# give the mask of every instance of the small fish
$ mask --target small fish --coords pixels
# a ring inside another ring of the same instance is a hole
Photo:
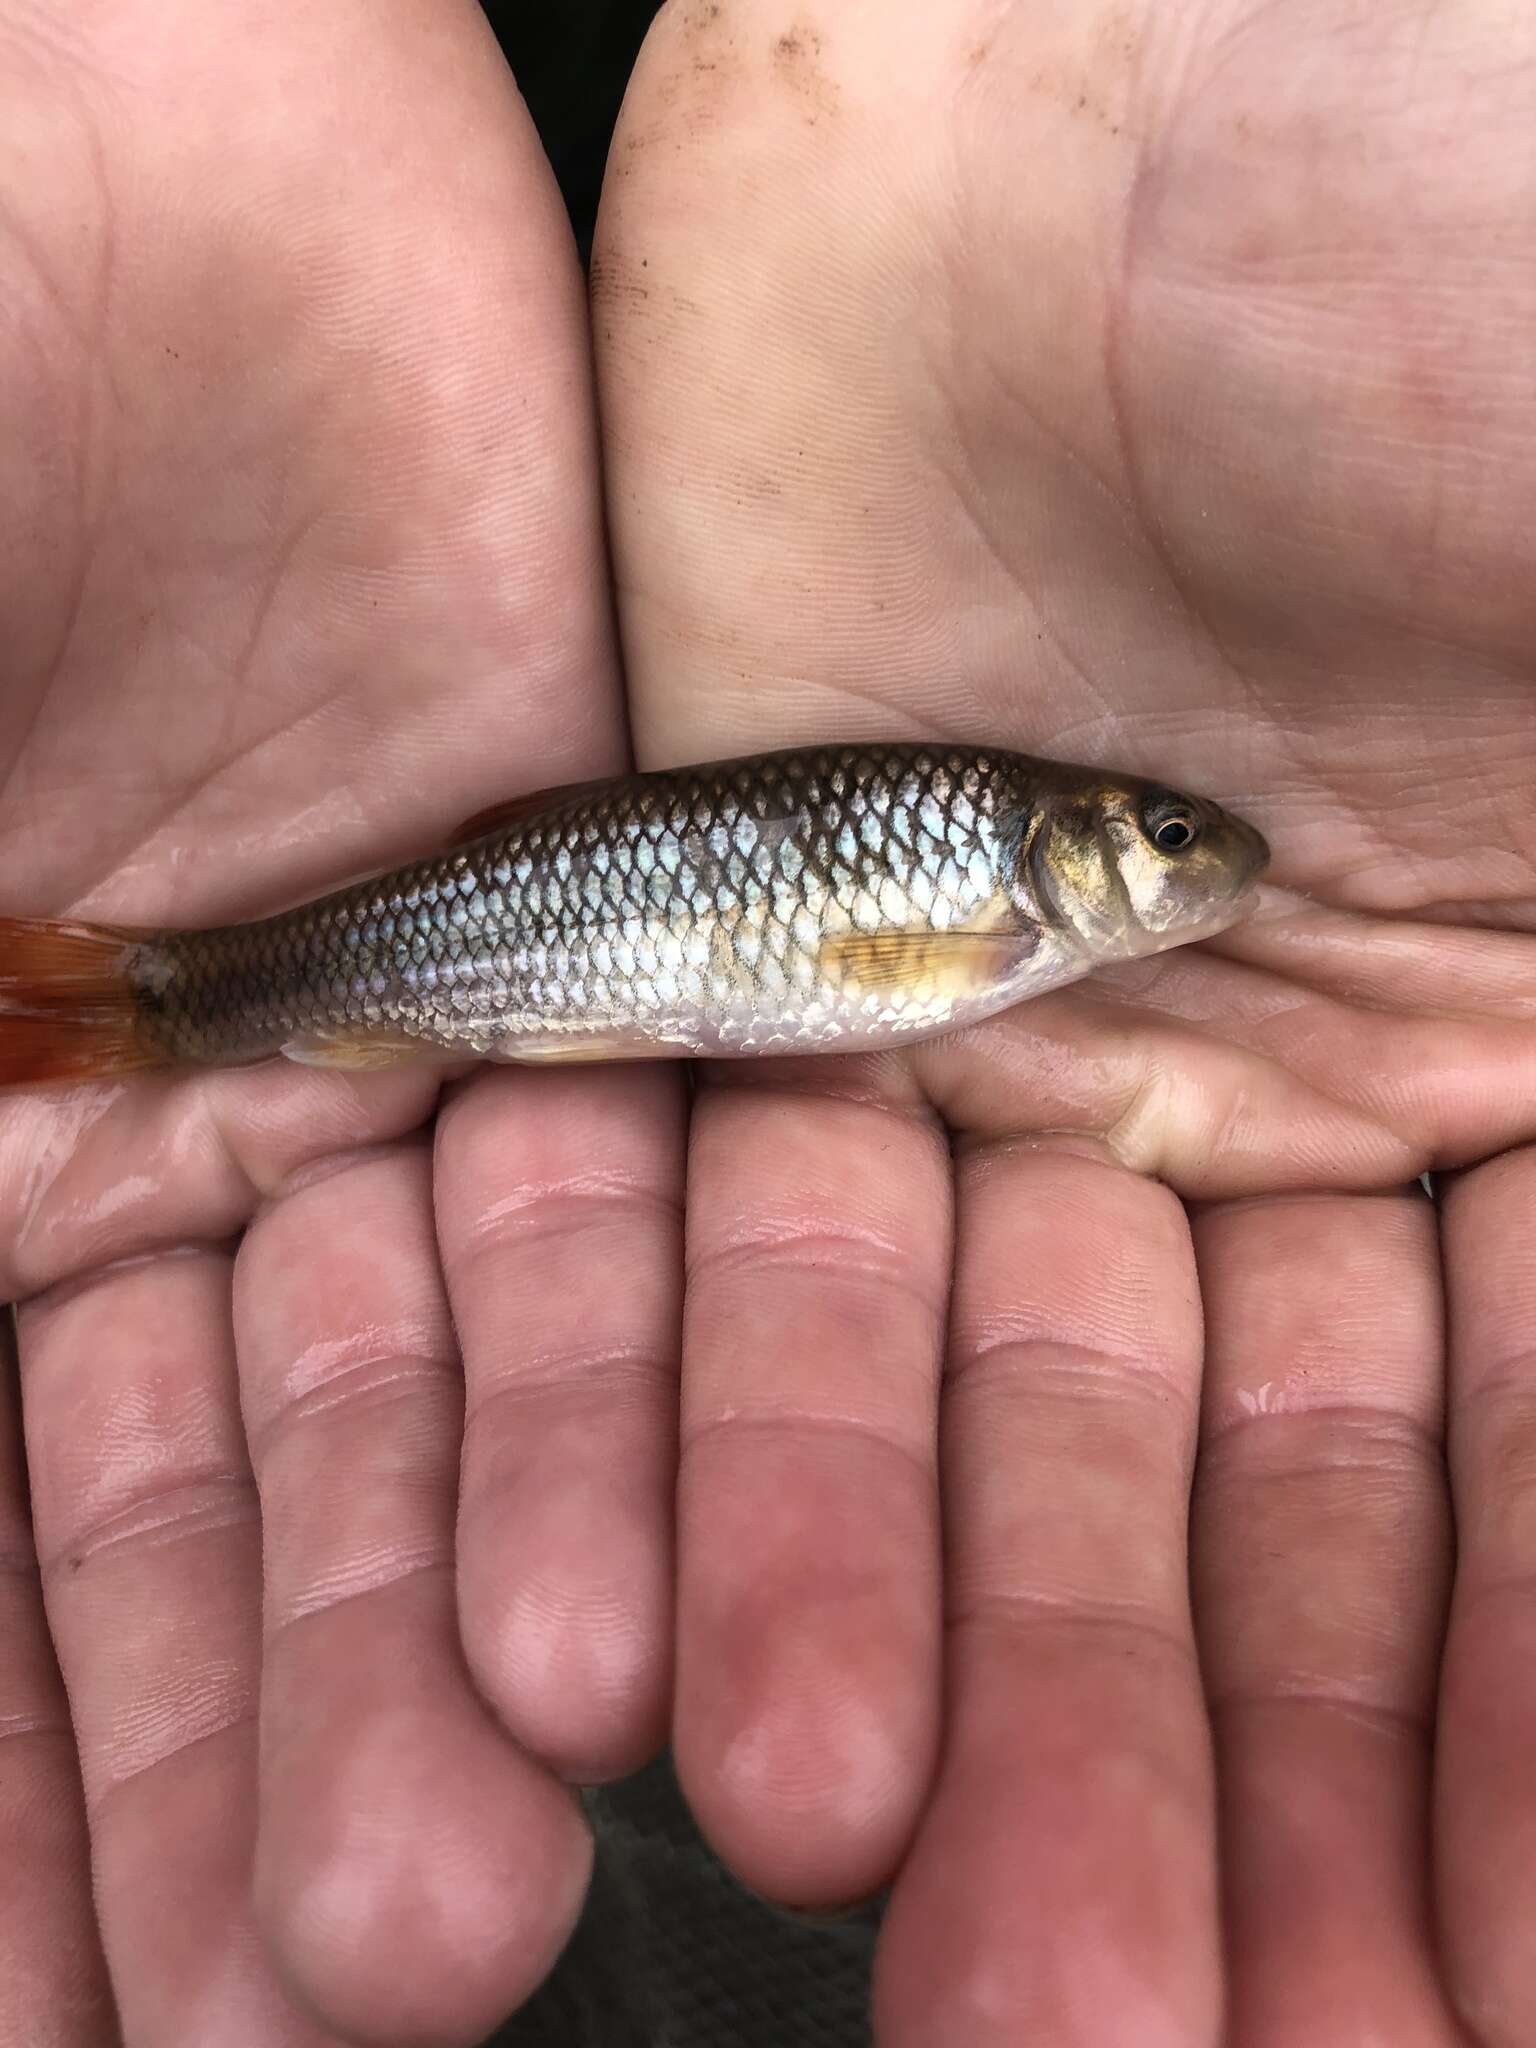
[[[363,1070],[415,1059],[541,1062],[845,1052],[920,1040],[972,1022],[1106,966],[1206,937],[1239,920],[1269,853],[1259,833],[1210,802],[1130,777],[988,749],[899,743],[815,747],[538,792],[470,822],[453,849],[260,921],[191,931],[0,918],[0,1085],[48,1082],[175,1066],[228,1067],[280,1054],[301,1063]]]

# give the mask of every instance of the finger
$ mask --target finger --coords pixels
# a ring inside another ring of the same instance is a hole
[[[1443,1221],[1450,1329],[1450,1463],[1459,1547],[1442,1683],[1435,1791],[1439,1910],[1449,1979],[1457,2006],[1482,2048],[1523,2048],[1536,2034],[1536,1740],[1536,1249],[1536,1151],[1525,1151],[1486,1164],[1443,1190]]]
[[[131,2044],[227,2039],[291,2048],[320,2039],[282,1997],[263,1959],[248,1899],[255,1802],[254,1722],[259,1668],[260,1533],[239,1418],[230,1334],[229,1260],[199,1248],[120,1266],[27,1305],[20,1315],[24,1408],[37,1540],[49,1620],[73,1714],[89,1823],[97,1908],[125,2040]]]
[[[112,2004],[92,1910],[89,1850],[72,1726],[44,1616],[27,1498],[17,1385],[8,1316],[0,1358],[0,1844],[0,2042],[28,2043],[30,2048],[100,2048],[116,2034]]]
[[[243,1228],[257,1203],[314,1162],[334,1153],[399,1137],[429,1115],[438,1083],[432,1072],[406,1069],[354,1079],[281,1062],[192,1080],[137,1077],[128,1088],[13,1091],[0,1121],[0,1211],[10,1228],[0,1233],[0,1295],[16,1300],[142,1254],[147,1247],[190,1242],[222,1244]]]
[[[508,1741],[474,1692],[459,1649],[453,1576],[453,1531],[462,1399],[457,1357],[436,1255],[428,1147],[416,1145],[336,1161],[324,1176],[295,1186],[252,1224],[238,1259],[235,1310],[245,1414],[263,1506],[265,1589],[257,1903],[286,1974],[316,2011],[349,2037],[386,2041],[477,2040],[534,1988],[572,1927],[588,1876],[588,1839],[572,1799]]]
[[[1187,1225],[1173,1196],[1094,1157],[1044,1145],[977,1149],[961,1165],[949,1372],[942,1416],[950,1660],[944,1758],[932,1802],[893,1895],[877,1961],[876,2018],[883,2048],[1135,2042],[1138,2048],[1197,2048],[1218,2038],[1220,2008],[1213,1814],[1208,1738],[1186,1600],[1185,1525],[1200,1365],[1200,1317]]]
[[[591,1783],[640,1764],[663,1740],[671,1686],[672,1526],[680,1304],[683,1102],[677,1076],[620,1068],[577,1074],[500,1073],[475,1081],[445,1107],[438,1133],[439,1236],[464,1356],[468,1403],[459,1524],[460,1615],[466,1652],[483,1693],[518,1739],[570,1777]]]
[[[1201,1215],[1195,1233],[1208,1320],[1204,1434],[1192,1524],[1196,1614],[1218,1753],[1233,2048],[1288,2048],[1299,2041],[1389,2039],[1396,2048],[1451,2048],[1457,2036],[1436,1977],[1430,1909],[1428,1803],[1430,1736],[1452,1540],[1441,1450],[1443,1354],[1437,1230],[1433,1207],[1417,1193],[1376,1197],[1294,1197],[1224,1206]]]
[[[678,1694],[674,1736],[680,1779],[701,1822],[727,1861],[758,1890],[809,1905],[844,1900],[872,1891],[888,1876],[910,1833],[930,1772],[938,1702],[939,1618],[934,1419],[948,1269],[950,1191],[947,1141],[927,1114],[867,1093],[774,1083],[708,1087],[697,1105],[690,1157],[679,1530]]]

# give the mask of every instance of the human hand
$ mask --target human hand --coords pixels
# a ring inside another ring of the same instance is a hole
[[[669,1489],[680,1109],[661,1076],[481,1077],[452,1092],[431,1144],[437,1082],[416,1073],[351,1079],[279,1066],[8,1099],[0,1139],[2,1298],[20,1299],[21,1404],[0,1392],[0,2040],[36,2048],[233,2043],[475,2041],[545,1971],[580,1902],[590,1849],[562,1775],[604,1776],[652,1750],[663,1720],[669,1621],[663,1507]],[[428,845],[489,799],[617,764],[624,730],[607,617],[581,283],[552,181],[484,24],[469,0],[286,9],[0,3],[0,368],[5,909],[188,923],[269,908]]]
[[[1216,944],[1108,973],[950,1041],[891,1058],[719,1070],[700,1094],[691,1139],[680,1493],[676,1742],[680,1776],[715,1845],[761,1891],[820,1906],[896,1881],[876,1978],[881,2045],[1360,2041],[1525,2043],[1536,2034],[1536,1821],[1529,1348],[1536,1139],[1536,602],[1529,572],[1533,141],[1527,25],[1470,13],[851,5],[811,18],[774,0],[673,0],[642,57],[611,158],[592,283],[612,530],[637,749],[655,763],[823,736],[942,734],[1155,773],[1252,814],[1276,848],[1265,917]],[[1437,1211],[1412,1183],[1423,1170],[1460,1172]]]

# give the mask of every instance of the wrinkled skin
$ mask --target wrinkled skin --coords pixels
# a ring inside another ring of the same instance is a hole
[[[1530,1319],[1536,1303],[1536,588],[1531,579],[1531,23],[1493,10],[1264,10],[695,0],[664,15],[640,63],[611,164],[592,289],[606,482],[633,745],[647,764],[834,734],[952,733],[1170,776],[1247,811],[1274,842],[1277,894],[1260,923],[901,1057],[705,1074],[686,1143],[677,1076],[652,1070],[341,1078],[281,1069],[29,1098],[0,1119],[0,1289],[20,1297],[20,1401],[0,1403],[0,2041],[470,2043],[546,1969],[577,1908],[590,1853],[565,1784],[626,1770],[673,1727],[681,1772],[711,1839],[752,1886],[821,1907],[895,1880],[875,1989],[881,2047],[1523,2042],[1536,2035],[1536,1537]],[[607,605],[581,291],[547,170],[476,13],[446,0],[294,11],[0,1],[0,332],[3,907],[188,921],[268,906],[432,840],[494,795],[617,765],[626,725]]]

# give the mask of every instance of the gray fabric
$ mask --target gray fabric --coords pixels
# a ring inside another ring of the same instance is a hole
[[[548,1984],[494,2039],[494,2048],[867,2048],[869,1967],[879,1915],[875,1905],[839,1921],[810,1923],[764,1904],[736,1883],[702,1842],[667,1759],[586,1798],[598,1848],[594,1880],[582,1921]]]

